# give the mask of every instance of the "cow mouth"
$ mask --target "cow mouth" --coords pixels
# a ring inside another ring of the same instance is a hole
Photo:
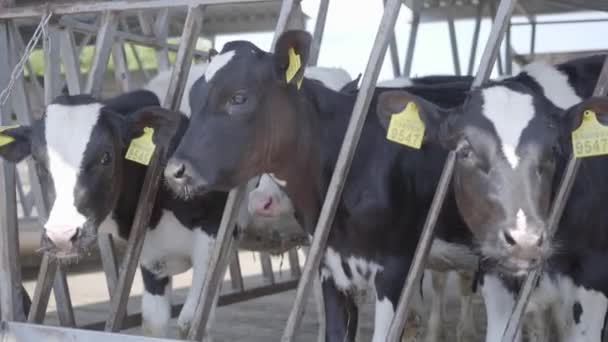
[[[523,276],[530,272],[535,270],[541,268],[543,262],[537,261],[526,260],[514,259],[504,259],[496,263],[495,268],[499,272],[507,275],[518,276]]]
[[[69,248],[58,248],[44,232],[41,242],[41,246],[38,250],[38,252],[47,254],[53,258],[63,263],[73,263],[78,262],[79,259],[90,254],[90,250],[97,237],[96,235],[82,235],[77,238],[70,244]]]

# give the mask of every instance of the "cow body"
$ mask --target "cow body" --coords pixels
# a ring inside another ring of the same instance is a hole
[[[179,195],[185,192],[202,193],[211,189],[228,189],[257,174],[271,172],[284,183],[284,189],[294,205],[299,223],[312,235],[356,97],[334,92],[304,78],[300,90],[298,85],[303,73],[302,69],[290,82],[281,81],[282,69],[287,63],[287,44],[303,39],[301,33],[287,32],[280,41],[275,55],[266,53],[247,42],[228,43],[212,63],[217,63],[215,73],[204,77],[195,84],[191,93],[193,114],[191,125],[165,171],[168,182]],[[327,341],[353,341],[356,330],[357,305],[352,293],[372,288],[376,295],[376,314],[374,341],[384,340],[428,210],[446,153],[437,146],[424,147],[423,153],[408,151],[386,141],[384,130],[374,116],[369,116],[364,125],[359,146],[352,165],[329,237],[321,273],[327,320]],[[471,237],[451,199],[447,204],[436,230],[444,250],[467,250]],[[469,86],[441,88],[419,87],[410,88],[431,100],[450,106],[461,104]],[[456,268],[475,268],[476,257],[467,253],[462,260],[449,259],[446,263]],[[304,45],[290,45],[305,60],[307,49]]]
[[[527,66],[518,76],[491,83],[472,92],[462,107],[448,111],[437,108],[410,94],[389,95],[380,102],[391,108],[384,113],[397,112],[399,108],[413,101],[421,106],[422,115],[427,118],[442,117],[440,125],[429,121],[431,130],[442,129],[437,139],[446,147],[456,151],[457,159],[454,175],[454,194],[461,214],[474,234],[484,258],[481,286],[488,314],[487,342],[500,340],[515,302],[522,278],[529,269],[544,265],[545,272],[534,293],[528,308],[534,322],[547,321],[542,315],[548,311],[556,322],[559,338],[564,341],[600,341],[608,302],[608,274],[599,266],[607,257],[608,237],[605,233],[606,212],[601,207],[604,198],[608,195],[608,188],[602,178],[608,167],[606,157],[583,159],[556,235],[551,241],[546,236],[546,226],[551,200],[556,191],[572,149],[570,134],[580,124],[583,111],[589,109],[597,111],[600,121],[608,110],[605,100],[590,100],[574,106],[591,95],[605,56],[595,56],[562,64],[555,67],[538,63]],[[536,337],[543,341],[548,337],[545,331],[538,331]]]

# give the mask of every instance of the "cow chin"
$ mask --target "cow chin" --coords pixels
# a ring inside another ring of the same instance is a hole
[[[40,252],[48,253],[52,257],[57,259],[64,263],[68,263],[77,262],[80,258],[88,255],[91,247],[98,237],[93,226],[85,225],[78,237],[71,243],[68,248],[58,248],[44,232],[42,238]]]

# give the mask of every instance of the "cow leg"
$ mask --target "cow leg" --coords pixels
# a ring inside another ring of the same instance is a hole
[[[443,326],[444,314],[445,291],[448,273],[444,272],[435,271],[431,272],[433,293],[431,295],[431,310],[429,314],[428,323],[426,330],[427,331],[425,341],[428,342],[438,342],[443,340],[444,332]]]
[[[171,310],[171,277],[158,277],[152,272],[142,265],[141,270],[144,285],[144,289],[142,297],[142,325],[143,333],[148,336],[163,337],[167,336]]]
[[[375,279],[376,291],[375,321],[372,342],[385,342],[387,337],[389,328],[394,316],[399,299],[409,268],[411,259],[390,257],[383,263],[384,269],[377,274]]]
[[[210,256],[215,240],[202,230],[198,229],[194,233],[194,241],[191,256],[193,271],[193,275],[192,284],[183,307],[178,318],[177,322],[180,338],[185,339],[189,331],[202,290],[209,262]],[[209,322],[211,326],[214,316],[215,304],[214,304]]]
[[[474,273],[467,271],[462,271],[458,273],[460,292],[460,312],[459,321],[457,327],[457,342],[465,342],[477,340],[476,336],[475,327],[473,307],[472,303],[473,295],[473,285]]]
[[[598,342],[602,341],[602,335],[605,317],[608,307],[608,299],[603,293],[591,289],[587,289],[581,286],[576,286],[574,292],[574,302],[571,308],[571,318],[573,322],[567,341],[586,342]]]
[[[483,277],[483,282],[481,286],[481,292],[485,302],[487,318],[487,325],[486,342],[492,342],[501,341],[502,337],[510,316],[515,305],[516,299],[516,294],[509,290],[500,278],[493,274],[485,274]],[[521,332],[519,332],[516,341],[521,341]]]
[[[356,336],[358,321],[358,308],[354,297],[349,293],[339,290],[331,276],[324,276],[322,279],[322,286],[326,317],[326,342],[354,342]]]

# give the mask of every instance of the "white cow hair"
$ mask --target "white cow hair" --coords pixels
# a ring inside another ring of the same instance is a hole
[[[342,68],[328,67],[306,67],[304,75],[307,78],[314,79],[320,81],[327,87],[335,91],[339,91],[342,87],[352,80],[348,72]]]
[[[501,150],[512,168],[516,168],[519,161],[519,157],[516,153],[516,149],[519,143],[521,134],[535,114],[535,109],[533,103],[533,99],[531,95],[517,92],[503,86],[495,86],[482,89],[483,101],[483,115],[490,120],[493,124],[501,144]]]
[[[379,87],[394,88],[399,88],[413,86],[413,83],[409,77],[398,77],[398,78],[386,80],[382,81],[377,84]]]
[[[209,63],[208,67],[204,74],[206,81],[210,82],[218,71],[228,64],[234,56],[236,52],[233,50],[231,50],[214,56]]]
[[[72,105],[52,104],[46,107],[45,128],[45,136],[47,147],[49,167],[49,172],[52,176],[56,190],[56,198],[45,226],[49,229],[59,226],[81,227],[86,221],[86,217],[79,212],[75,206],[74,192],[87,145],[90,140],[93,129],[98,121],[103,104],[97,103],[82,105]]]
[[[179,108],[181,112],[190,118],[191,112],[189,102],[189,98],[190,90],[195,82],[204,75],[208,65],[207,63],[201,63],[197,64],[192,64],[184,89],[184,94]],[[165,96],[166,96],[172,72],[172,69],[162,71],[152,78],[148,82],[143,88],[153,92],[154,92],[161,102],[162,103]]]
[[[582,98],[578,96],[573,88],[568,81],[568,76],[553,66],[541,61],[537,62],[534,62],[525,66],[522,71],[526,73],[540,84],[543,89],[545,95],[553,104],[562,109],[567,109],[582,101]]]

